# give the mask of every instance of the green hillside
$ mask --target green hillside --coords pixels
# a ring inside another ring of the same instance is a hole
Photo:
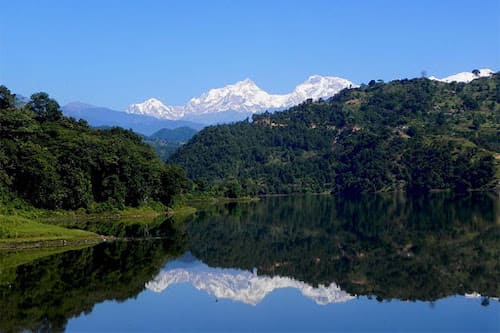
[[[152,146],[160,158],[165,161],[182,145],[184,144],[192,137],[197,133],[197,130],[189,127],[185,126],[173,129],[164,128],[156,132],[150,136],[144,138],[145,142]]]
[[[15,105],[15,98],[5,86],[0,86],[0,204],[20,199],[38,208],[55,209],[75,209],[82,208],[97,211],[128,206],[134,207],[154,201],[167,205],[171,204],[173,197],[183,189],[187,180],[182,170],[176,167],[165,165],[156,155],[152,148],[143,142],[141,137],[130,131],[119,128],[103,129],[92,129],[85,121],[64,117],[57,102],[44,93],[33,94],[28,102],[21,107]]]
[[[373,81],[359,88],[344,90],[328,101],[307,101],[284,112],[268,113],[253,116],[252,121],[208,127],[203,130],[168,160],[183,167],[201,190],[210,190],[232,196],[261,194],[328,191],[350,193],[402,190],[424,192],[434,189],[450,189],[456,191],[494,187],[500,149],[500,74],[488,78],[475,79],[470,83],[446,83],[425,79],[399,80],[386,83]]]

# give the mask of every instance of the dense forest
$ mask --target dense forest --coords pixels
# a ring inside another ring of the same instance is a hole
[[[307,101],[286,111],[254,115],[252,119],[232,124],[207,127],[175,152],[169,160],[185,169],[199,191],[210,191],[231,197],[275,193],[317,192],[352,193],[404,190],[411,192],[425,192],[435,189],[449,189],[460,192],[494,187],[498,172],[498,158],[500,150],[500,73],[491,77],[476,79],[469,83],[445,83],[424,78],[388,82],[374,81],[355,89],[346,89],[327,101]]]
[[[57,102],[44,93],[33,94],[28,102],[20,106],[15,97],[5,86],[0,86],[0,197],[2,201],[21,199],[35,207],[51,209],[74,209],[83,208],[93,211],[98,211],[129,206],[135,207],[150,202],[160,202],[166,205],[171,204],[175,195],[180,193],[189,184],[183,170],[177,167],[164,164],[149,145],[145,144],[140,136],[131,131],[119,128],[101,129],[93,129],[83,120],[77,120],[63,116]]]

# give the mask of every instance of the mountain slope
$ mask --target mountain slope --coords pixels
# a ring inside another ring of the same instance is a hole
[[[152,146],[155,150],[158,156],[165,162],[175,150],[185,143],[197,133],[197,130],[189,127],[180,127],[173,129],[168,129],[164,128],[154,133],[150,136],[145,138],[145,142]]]
[[[499,131],[500,102],[498,97],[500,75],[496,74],[489,78],[480,78],[468,83],[446,83],[425,79],[401,80],[386,83],[375,83],[355,89],[344,90],[327,102],[305,102],[284,112],[268,113],[253,116],[253,121],[205,128],[171,157],[170,161],[184,167],[192,179],[198,180],[198,184],[209,184],[214,191],[230,196],[249,194],[332,191],[354,193],[405,189],[411,191],[423,191],[452,188],[458,191],[482,187],[493,183],[495,171],[495,157],[500,152]]]
[[[317,75],[313,75],[304,82],[296,87],[290,94],[270,94],[260,88],[249,78],[221,88],[212,89],[198,97],[192,99],[184,106],[166,106],[158,100],[153,98],[140,103],[130,105],[126,112],[133,114],[140,114],[153,116],[162,119],[191,119],[196,120],[204,118],[206,122],[213,123],[207,115],[219,114],[216,118],[220,122],[244,119],[249,114],[257,113],[269,110],[270,111],[287,108],[311,98],[315,99],[331,97],[343,89],[355,86],[352,82],[338,77],[325,77]],[[226,119],[226,112],[236,112],[237,115],[232,114]]]
[[[188,121],[175,121],[164,119],[159,119],[154,117],[138,114],[130,114],[105,108],[78,102],[73,102],[63,106],[62,110],[65,115],[77,119],[85,119],[92,127],[115,126],[123,127],[145,135],[150,135],[163,128],[171,129],[185,126],[197,129],[203,128],[200,124]]]
[[[192,138],[198,131],[194,129],[189,127],[183,126],[185,127],[180,127],[173,129],[168,129],[164,128],[152,134],[149,138],[156,139],[160,139],[172,142],[185,142]]]

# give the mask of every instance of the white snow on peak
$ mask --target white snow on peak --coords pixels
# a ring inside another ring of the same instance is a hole
[[[312,75],[304,82],[296,87],[292,93],[288,95],[287,104],[290,106],[297,104],[307,99],[311,98],[314,100],[331,97],[343,89],[346,88],[358,87],[352,83],[352,82],[342,78],[316,75]]]
[[[327,286],[321,285],[315,288],[303,282],[291,278],[276,276],[273,277],[257,275],[256,271],[252,272],[236,269],[212,268],[198,261],[186,266],[169,268],[167,263],[166,270],[162,270],[151,282],[146,283],[146,288],[155,292],[161,292],[173,285],[181,283],[190,283],[198,290],[202,290],[219,299],[228,299],[252,305],[256,305],[262,301],[265,297],[276,289],[287,288],[293,288],[298,290],[305,296],[311,299],[316,303],[320,305],[324,305],[332,303],[345,302],[356,298],[342,290],[334,283]]]
[[[334,95],[344,88],[355,87],[353,83],[345,79],[318,75],[314,75],[309,77],[306,81],[296,87],[291,93],[285,94],[270,94],[260,88],[251,79],[247,79],[219,88],[212,89],[198,97],[193,98],[184,106],[166,106],[157,99],[150,99],[142,103],[130,105],[126,112],[153,116],[159,118],[174,119],[179,119],[191,115],[200,115],[230,111],[253,113],[263,112],[267,110],[278,110],[287,108],[300,103],[311,98],[315,100],[322,98],[327,98]]]
[[[174,120],[182,118],[184,115],[184,108],[179,106],[168,106],[164,105],[161,101],[155,98],[150,98],[142,103],[132,104],[127,108],[127,113],[145,115],[152,116],[157,118]]]
[[[190,100],[186,106],[186,113],[191,114],[202,114],[229,111],[229,110],[241,112],[254,112],[258,110],[269,108],[276,104],[272,96],[260,88],[250,79],[246,79],[220,88],[212,89],[198,97]]]
[[[488,77],[495,73],[494,72],[494,71],[490,69],[480,69],[478,73],[468,72],[462,72],[440,79],[439,78],[432,76],[428,78],[430,79],[448,83],[455,82],[462,82],[467,83],[475,79],[482,77]]]

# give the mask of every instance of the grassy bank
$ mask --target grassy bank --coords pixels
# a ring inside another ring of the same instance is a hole
[[[53,247],[97,243],[105,239],[126,237],[127,232],[131,230],[147,230],[157,227],[166,219],[170,217],[176,221],[180,221],[197,211],[195,208],[184,205],[180,205],[174,208],[168,208],[162,205],[147,205],[139,207],[128,207],[121,210],[115,209],[97,213],[84,210],[69,211],[59,210],[54,211],[35,208],[22,202],[11,202],[7,204],[0,204],[0,250]]]
[[[94,233],[82,230],[67,229],[53,225],[38,222],[18,216],[8,216],[0,215],[0,249],[27,248],[49,246],[63,246],[73,244],[96,243],[102,241],[102,237]]]

